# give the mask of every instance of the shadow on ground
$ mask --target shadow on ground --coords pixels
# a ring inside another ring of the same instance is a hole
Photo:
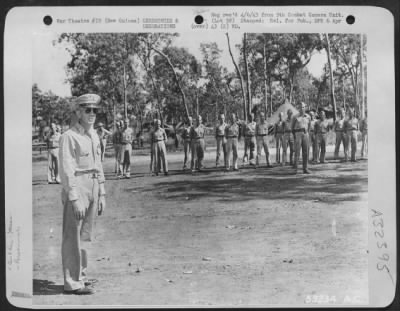
[[[64,291],[64,286],[62,285],[57,285],[53,282],[52,281],[44,280],[33,279],[33,295],[58,295],[63,293]]]

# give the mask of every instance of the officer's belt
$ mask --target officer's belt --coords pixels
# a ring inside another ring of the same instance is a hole
[[[349,129],[346,131],[357,131],[357,129]]]
[[[89,177],[94,178],[98,178],[99,176],[98,170],[96,169],[91,169],[93,170],[76,171],[75,171],[74,175],[76,176],[89,175]]]
[[[197,138],[193,138],[196,140],[204,139],[204,137],[195,137]]]
[[[164,139],[160,139],[158,140],[153,140],[156,142],[164,141]]]
[[[255,136],[267,136],[267,134],[258,134]]]
[[[60,148],[58,146],[56,147],[48,147],[48,149],[55,149]]]
[[[128,142],[121,142],[122,145],[127,145],[131,143]]]
[[[225,137],[225,135],[217,135],[217,137],[221,137],[219,138],[224,137]]]
[[[246,135],[246,137],[254,137],[256,135]]]
[[[239,136],[227,136],[227,138],[237,138]]]
[[[303,129],[294,129],[293,132],[302,132],[306,133],[306,129],[302,128]]]

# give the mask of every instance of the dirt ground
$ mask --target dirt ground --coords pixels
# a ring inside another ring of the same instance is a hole
[[[151,177],[149,173],[149,157],[144,151],[136,152],[132,160],[132,177],[128,180],[117,180],[114,175],[114,160],[111,155],[105,159],[107,206],[105,214],[96,219],[95,238],[89,249],[89,277],[99,279],[94,286],[96,293],[91,296],[64,295],[61,256],[62,207],[60,196],[61,186],[46,184],[46,162],[38,154],[33,163],[33,273],[34,305],[98,305],[255,306],[276,304],[283,305],[315,303],[368,303],[368,252],[367,248],[368,196],[368,162],[362,159],[356,163],[345,163],[332,160],[332,146],[328,146],[328,164],[310,165],[312,175],[295,174],[291,167],[266,168],[264,161],[258,170],[246,167],[237,172],[227,172],[215,168],[215,149],[208,148],[205,158],[206,172],[193,174],[181,172],[183,152],[171,152],[168,156],[170,167],[170,176]],[[270,157],[275,162],[274,149]]]

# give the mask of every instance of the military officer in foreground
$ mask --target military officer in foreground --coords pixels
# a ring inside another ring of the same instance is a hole
[[[358,119],[354,116],[354,111],[351,109],[348,110],[349,117],[345,122],[344,128],[345,128],[347,135],[346,139],[347,143],[347,150],[349,150],[351,145],[351,160],[352,162],[356,162],[357,142],[357,137],[359,129],[359,123]]]
[[[226,165],[225,167],[226,171],[230,171],[231,161],[231,155],[233,152],[233,170],[238,171],[238,142],[239,130],[239,126],[237,123],[236,116],[233,112],[230,116],[230,124],[227,125],[225,129],[225,134],[227,142],[226,145],[227,154],[226,157]]]
[[[294,136],[292,130],[293,114],[291,109],[287,109],[287,117],[284,122],[284,134],[282,143],[283,153],[282,158],[283,156],[283,160],[282,164],[286,166],[287,158],[287,149],[289,146],[289,161],[290,165],[293,165],[294,147]]]
[[[183,143],[184,157],[183,170],[186,170],[187,168],[188,155],[191,150],[191,140],[190,135],[191,129],[193,126],[193,122],[192,117],[188,117],[187,121],[184,124],[182,135]]]
[[[226,145],[227,141],[225,135],[225,129],[227,125],[225,122],[225,116],[224,114],[220,114],[219,119],[219,124],[216,125],[215,136],[217,145],[216,158],[216,167],[220,166],[219,165],[219,161],[221,156],[221,150],[222,150],[224,158],[224,162],[225,168],[227,164],[226,161]]]
[[[257,149],[256,166],[260,165],[260,161],[262,150],[263,148],[265,153],[267,166],[268,168],[272,168],[271,164],[270,163],[269,155],[268,142],[267,144],[268,138],[268,125],[265,119],[265,114],[262,112],[260,112],[260,117],[259,121],[256,125],[256,135]]]
[[[300,149],[302,150],[302,154],[303,174],[308,174],[312,173],[308,169],[308,161],[309,141],[310,119],[308,115],[305,112],[306,106],[304,102],[301,102],[300,107],[300,111],[298,115],[293,118],[292,126],[292,130],[294,135],[295,143],[295,151],[294,168],[297,172],[299,157],[300,159]]]
[[[105,208],[105,189],[104,184],[105,180],[101,160],[101,149],[99,137],[93,128],[100,98],[97,94],[86,94],[78,97],[76,114],[77,122],[60,137],[60,174],[62,186],[62,202],[64,207],[63,216],[62,251],[62,260],[64,279],[64,290],[66,294],[86,295],[93,294],[93,290],[88,287],[90,283],[87,277],[88,258],[85,244],[92,240],[92,230],[95,213],[101,215]]]
[[[254,153],[256,144],[255,132],[256,128],[256,123],[254,120],[254,114],[250,113],[252,114],[249,114],[249,119],[248,123],[244,125],[244,133],[245,142],[243,162],[245,162],[245,158],[249,160],[249,164],[251,165],[255,165]],[[250,157],[248,158],[248,149],[249,151]]]
[[[280,151],[283,145],[284,129],[284,119],[283,121],[284,115],[281,111],[278,115],[278,120],[274,128],[274,134],[276,145],[276,163],[283,163],[283,156],[281,160],[281,151]]]
[[[335,160],[338,159],[340,146],[342,144],[343,146],[345,159],[347,160],[348,156],[348,153],[346,141],[346,136],[347,134],[344,127],[345,123],[345,111],[342,107],[340,110],[339,108],[338,118],[335,123],[334,126],[334,130],[336,134],[334,157]]]
[[[190,137],[192,143],[192,147],[191,170],[193,174],[196,170],[200,171],[204,168],[203,163],[205,146],[205,142],[204,138],[205,134],[205,128],[202,122],[202,118],[199,114],[196,121],[196,126],[191,128]]]

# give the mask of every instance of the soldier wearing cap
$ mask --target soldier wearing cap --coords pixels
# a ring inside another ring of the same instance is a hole
[[[287,117],[285,121],[283,126],[284,128],[284,132],[282,144],[283,152],[283,165],[286,165],[287,159],[287,149],[289,146],[289,161],[290,165],[293,165],[294,145],[294,136],[292,130],[292,124],[293,120],[292,115],[293,114],[291,109],[287,109]]]
[[[51,128],[49,133],[46,138],[47,145],[48,151],[48,183],[51,184],[60,183],[59,170],[59,142],[61,135],[57,129],[58,128],[55,123],[51,123]]]
[[[302,151],[303,173],[310,174],[310,172],[308,169],[308,158],[309,142],[310,120],[309,116],[305,112],[306,106],[304,102],[301,102],[300,107],[300,111],[298,115],[293,118],[292,126],[292,130],[294,135],[295,141],[295,152],[294,167],[297,173],[298,162],[300,155],[300,148]]]
[[[205,134],[205,128],[203,124],[202,123],[202,117],[199,115],[196,121],[196,126],[191,128],[190,134],[190,138],[192,142],[192,151],[191,166],[191,170],[193,173],[196,169],[200,171],[204,168],[203,163],[205,146],[205,142],[204,138]]]
[[[121,173],[120,178],[130,178],[130,170],[132,150],[132,144],[134,137],[132,128],[129,127],[129,119],[125,119],[125,122],[121,121],[122,125],[121,136],[121,140],[120,163],[120,169]]]
[[[364,158],[364,156],[368,155],[368,126],[367,111],[365,111],[365,117],[360,123],[360,130],[362,134],[362,144],[361,153],[361,157]]]
[[[321,163],[325,163],[326,147],[327,143],[327,139],[328,133],[331,127],[329,120],[326,119],[325,111],[321,109],[320,116],[320,120],[315,123],[315,131],[317,142],[317,150],[316,159],[318,162],[318,154],[319,156],[319,162]]]
[[[347,149],[348,151],[351,144],[351,160],[352,162],[356,162],[357,142],[357,137],[359,129],[359,124],[358,119],[354,116],[354,112],[351,108],[348,111],[349,118],[344,122],[344,130],[345,128],[347,134],[346,137],[346,141]],[[349,159],[345,158],[345,162]]]
[[[254,120],[254,114],[250,113],[252,114],[249,114],[249,121],[248,123],[244,125],[243,135],[245,139],[245,143],[244,152],[243,162],[245,162],[245,159],[248,159],[248,150],[250,150],[250,154],[249,163],[251,165],[255,165],[254,153],[256,144],[256,139],[255,135],[256,127],[256,123]]]
[[[184,156],[183,170],[187,169],[188,155],[190,151],[191,153],[191,144],[192,144],[190,135],[191,129],[193,126],[193,122],[192,117],[188,117],[187,121],[184,122],[184,125],[182,135],[183,144]]]
[[[256,130],[257,152],[256,163],[257,167],[259,165],[262,151],[263,148],[265,150],[264,151],[266,158],[267,167],[270,168],[272,167],[270,163],[269,155],[268,142],[268,125],[265,119],[265,114],[262,112],[260,112],[260,117],[259,121],[256,126]]]
[[[168,175],[168,165],[166,157],[167,152],[166,151],[166,147],[165,143],[167,140],[167,136],[165,130],[161,126],[161,121],[157,119],[155,122],[155,127],[151,134],[152,157],[153,169],[154,173],[158,176],[158,172],[159,172],[162,164],[163,170],[165,175]]]
[[[78,121],[60,137],[60,174],[62,186],[62,202],[64,207],[63,218],[62,249],[62,259],[64,278],[64,289],[66,293],[81,295],[93,294],[93,290],[86,286],[91,282],[86,281],[88,260],[85,244],[92,240],[92,230],[96,209],[99,216],[105,209],[105,189],[104,184],[105,180],[101,160],[101,149],[99,137],[93,127],[95,122],[98,105],[100,101],[100,96],[93,94],[84,94],[77,99],[77,108],[75,112]]]
[[[312,151],[312,157],[311,161],[312,163],[316,163],[318,158],[318,147],[317,136],[315,132],[315,128],[316,124],[318,121],[316,120],[314,111],[310,111],[309,113],[310,117],[310,131],[309,135],[310,139],[309,150],[309,155],[310,153],[310,148]]]
[[[284,133],[284,123],[283,116],[284,116],[283,112],[280,112],[278,115],[278,120],[274,127],[274,135],[276,143],[276,163],[281,163],[281,153],[280,151],[283,145]],[[282,162],[283,164],[283,160],[282,158]]]
[[[104,124],[101,122],[98,123],[97,133],[99,136],[100,141],[101,145],[101,160],[104,161],[104,156],[107,142],[107,138],[111,133],[111,132],[104,128]]]
[[[228,172],[230,170],[230,166],[231,162],[230,158],[232,153],[233,153],[233,170],[237,171],[238,169],[238,143],[239,129],[239,125],[237,124],[236,115],[232,112],[230,119],[230,124],[228,124],[225,128],[225,135],[227,140],[226,147],[227,154],[226,155],[226,164],[225,168]]]
[[[340,146],[342,144],[343,146],[345,158],[346,160],[348,157],[348,153],[346,141],[346,136],[347,134],[344,128],[345,122],[345,111],[343,108],[339,109],[338,118],[335,122],[334,126],[334,130],[336,134],[335,148],[334,155],[334,160],[338,159]]]
[[[226,167],[226,145],[227,141],[225,137],[225,129],[227,125],[225,122],[225,115],[221,113],[219,117],[219,124],[216,125],[215,135],[216,143],[217,141],[216,161],[216,167],[220,166],[219,165],[219,161],[221,156],[221,150],[222,150],[224,158],[224,164]]]

